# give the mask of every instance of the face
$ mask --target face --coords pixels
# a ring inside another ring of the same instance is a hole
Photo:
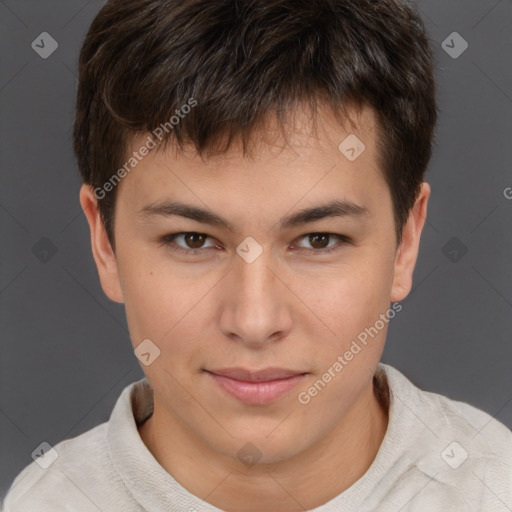
[[[371,385],[373,374],[382,354],[390,312],[390,301],[399,301],[408,293],[429,190],[423,188],[419,204],[404,230],[404,242],[397,251],[391,195],[377,161],[375,119],[370,109],[354,114],[355,126],[339,126],[326,112],[316,136],[308,132],[307,115],[297,117],[296,131],[289,137],[290,147],[282,143],[261,144],[253,159],[243,158],[240,146],[233,146],[229,153],[203,161],[194,153],[181,154],[172,148],[151,152],[118,184],[115,220],[116,254],[110,250],[89,188],[83,187],[81,200],[91,225],[94,253],[104,290],[111,299],[124,302],[133,348],[149,339],[150,364],[141,366],[155,392],[155,409],[172,424],[190,433],[198,442],[219,454],[235,459],[240,449],[250,442],[257,447],[263,463],[283,460],[314,446],[345,419]],[[337,146],[352,133],[366,145],[363,153],[351,162]],[[133,141],[133,151],[142,145],[147,136]]]

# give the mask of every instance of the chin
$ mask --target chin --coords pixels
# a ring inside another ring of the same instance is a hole
[[[299,454],[302,450],[307,448],[304,438],[300,435],[297,439],[287,433],[283,430],[279,436],[273,434],[269,435],[270,430],[267,430],[264,434],[249,436],[242,438],[238,437],[235,443],[234,455],[239,460],[243,462],[245,456],[252,457],[255,461],[257,458],[257,464],[274,464],[289,460]]]

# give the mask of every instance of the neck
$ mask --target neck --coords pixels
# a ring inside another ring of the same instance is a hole
[[[315,508],[329,501],[353,485],[369,468],[376,456],[386,432],[388,421],[388,396],[387,385],[381,386],[375,378],[373,384],[367,387],[349,413],[328,435],[305,451],[287,460],[269,464],[259,464],[249,467],[215,452],[199,440],[181,424],[169,416],[160,415],[165,409],[155,401],[153,416],[138,428],[144,443],[163,468],[188,491],[214,506],[226,510],[243,510],[247,512],[279,511],[286,512]]]

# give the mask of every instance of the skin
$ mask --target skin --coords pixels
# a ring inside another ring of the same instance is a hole
[[[374,395],[372,378],[384,348],[387,324],[306,406],[297,397],[321,377],[350,346],[351,342],[390,308],[390,302],[401,301],[409,294],[431,187],[425,182],[403,231],[401,243],[397,244],[390,191],[377,164],[375,117],[370,109],[352,112],[355,125],[341,126],[324,110],[317,134],[311,132],[306,111],[299,110],[287,146],[281,141],[262,140],[254,159],[244,158],[237,143],[226,153],[202,161],[192,149],[182,154],[173,147],[152,151],[118,185],[115,219],[115,253],[108,241],[91,187],[83,185],[79,198],[91,229],[92,250],[104,292],[113,301],[124,303],[133,348],[148,338],[160,348],[160,356],[143,369],[154,391],[154,415],[138,429],[143,441],[159,463],[186,489],[222,510],[254,512],[289,512],[319,507],[348,488],[367,471],[379,449],[387,428],[388,410]],[[297,387],[269,405],[246,405],[225,393],[203,369],[234,367],[261,369],[272,365],[308,373]],[[368,215],[325,218],[282,230],[279,219],[303,209],[342,198],[367,208]],[[143,216],[138,213],[144,206],[165,200],[176,200],[215,212],[231,223],[234,231],[178,216]],[[338,149],[338,145],[352,132],[366,144],[366,150],[352,163]],[[246,263],[235,250],[247,236],[253,237],[264,251],[253,263]],[[262,455],[258,463],[248,467],[239,460],[236,453],[250,441]],[[169,233],[205,233],[206,239],[178,238],[173,245],[161,245],[160,239]],[[307,234],[332,233],[351,237],[348,244],[334,237],[312,241]],[[204,252],[186,255],[171,249],[179,247]],[[146,136],[133,140],[132,151],[138,148]],[[334,252],[322,254],[326,247],[338,246]]]

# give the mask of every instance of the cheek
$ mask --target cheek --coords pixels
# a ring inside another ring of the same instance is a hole
[[[370,256],[366,258],[362,256],[357,264],[351,264],[323,276],[308,286],[302,286],[301,296],[306,297],[305,302],[315,314],[311,323],[312,336],[321,337],[322,342],[317,345],[325,350],[325,356],[331,358],[347,349],[351,343],[359,334],[375,324],[382,314],[388,310],[390,305],[390,297],[393,274],[393,266],[389,259],[378,259],[372,256],[372,252],[368,251]],[[386,329],[381,329],[384,336]],[[375,340],[380,339],[380,334]]]
[[[189,275],[185,277],[178,266],[159,261],[144,262],[142,254],[138,260],[133,257],[133,261],[139,261],[137,266],[123,267],[123,277],[125,292],[125,310],[132,344],[135,349],[144,339],[149,339],[160,349],[160,357],[156,360],[159,364],[144,369],[150,374],[160,368],[164,367],[174,374],[181,374],[186,366],[196,367],[203,353],[205,333],[213,333],[215,322],[212,305],[213,290],[218,280],[218,276],[199,276]]]
[[[146,338],[154,340],[159,346],[165,344],[168,339],[172,338],[175,331],[179,331],[183,325],[189,325],[198,314],[197,308],[208,284],[185,279],[170,265],[163,264],[154,260],[144,260],[144,253],[139,256],[135,254],[131,257],[129,265],[119,265],[122,276],[127,321],[134,345]]]

